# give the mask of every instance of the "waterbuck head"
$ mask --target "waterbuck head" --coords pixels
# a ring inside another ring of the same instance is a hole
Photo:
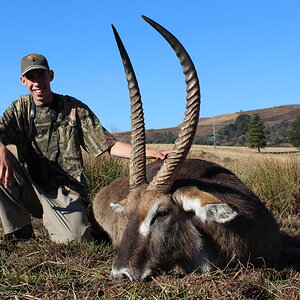
[[[180,208],[174,202],[170,193],[174,180],[191,146],[196,130],[198,122],[200,105],[200,89],[197,74],[193,62],[180,42],[167,30],[152,20],[143,16],[144,19],[164,37],[174,50],[182,66],[187,88],[187,97],[185,117],[178,137],[171,152],[151,181],[147,183],[146,172],[145,139],[145,131],[142,104],[137,81],[129,58],[122,42],[115,28],[113,27],[114,32],[123,63],[130,93],[132,128],[131,138],[132,150],[130,164],[129,195],[117,204],[111,204],[118,212],[126,214],[128,221],[121,243],[119,254],[112,271],[113,277],[117,278],[126,276],[131,279],[145,279],[154,271],[165,270],[171,267],[168,257],[164,257],[164,245],[169,237],[174,239],[177,230],[187,230],[171,225],[179,218],[187,218],[187,215],[179,214]],[[161,257],[155,259],[149,259],[150,253],[156,248],[156,255]],[[195,239],[196,243],[200,239]]]

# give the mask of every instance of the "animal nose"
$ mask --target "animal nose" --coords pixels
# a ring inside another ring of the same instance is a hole
[[[114,280],[119,280],[128,279],[126,278],[131,279],[129,278],[127,277],[125,273],[120,273],[118,274],[113,274],[112,277]]]
[[[135,278],[132,270],[127,268],[123,268],[119,269],[113,267],[111,273],[112,278],[115,280],[130,279],[128,280],[133,281]]]

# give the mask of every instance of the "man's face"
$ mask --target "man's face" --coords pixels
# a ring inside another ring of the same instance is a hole
[[[52,81],[54,77],[54,73],[50,70],[51,71],[40,69],[37,69],[29,71],[20,78],[22,84],[27,87],[28,90],[32,96],[34,101],[38,105],[50,103],[52,100],[52,94],[50,86],[50,82]]]

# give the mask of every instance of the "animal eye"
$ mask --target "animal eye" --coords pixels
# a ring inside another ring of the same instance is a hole
[[[163,217],[169,215],[169,214],[171,210],[172,209],[164,209],[159,211],[158,211],[156,215],[156,217]]]
[[[171,211],[171,209],[164,209],[157,211],[157,212],[151,221],[150,226],[153,224],[154,224],[154,223],[157,219],[165,217],[169,215]]]

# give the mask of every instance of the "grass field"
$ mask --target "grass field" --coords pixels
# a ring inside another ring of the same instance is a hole
[[[241,266],[234,269],[217,270],[208,274],[183,276],[175,271],[158,277],[149,282],[144,283],[123,281],[114,281],[110,279],[110,270],[117,251],[112,246],[103,244],[85,243],[60,245],[50,242],[40,219],[33,222],[37,239],[15,245],[0,244],[0,299],[181,299],[300,299],[300,273],[292,269],[278,270],[265,268],[255,269],[251,266]],[[300,153],[297,149],[287,148],[266,148],[261,155],[255,151],[244,148],[193,146],[188,156],[214,161],[232,170],[248,185],[256,192],[272,211],[284,230],[294,235],[300,235]],[[127,173],[127,161],[105,157],[98,160],[86,158],[86,171],[90,184],[91,193],[107,184],[114,178]],[[162,145],[162,149],[168,149],[170,145]],[[0,235],[4,234],[0,226]],[[158,148],[157,144],[150,147]]]

